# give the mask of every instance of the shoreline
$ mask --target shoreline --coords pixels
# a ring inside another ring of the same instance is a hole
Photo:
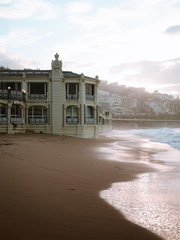
[[[1,179],[0,184],[1,193],[0,202],[1,209],[0,210],[1,217],[0,224],[0,238],[8,240],[12,239],[25,240],[42,240],[69,239],[88,240],[105,239],[112,240],[121,239],[125,240],[132,239],[162,239],[151,232],[141,227],[130,222],[120,213],[99,197],[99,192],[110,187],[112,183],[130,181],[136,178],[137,174],[156,171],[143,163],[109,161],[105,160],[98,154],[93,151],[94,148],[100,147],[104,147],[109,143],[113,143],[115,140],[100,136],[100,139],[80,139],[69,137],[55,135],[25,134],[18,134],[16,135],[1,135],[0,142],[0,175]]]
[[[136,159],[141,162],[146,162],[149,166],[154,167],[157,171],[140,174],[133,181],[125,182],[119,182],[113,183],[111,187],[100,192],[100,196],[113,207],[124,214],[131,222],[138,224],[168,240],[179,240],[180,218],[180,203],[179,198],[180,190],[179,186],[180,182],[179,176],[180,172],[180,166],[179,162],[180,156],[180,151],[167,144],[158,142],[153,142],[147,137],[143,137],[140,132],[130,130],[125,132],[117,130],[107,135],[109,137],[114,137],[118,140],[111,146],[110,151],[113,155],[113,158],[122,162],[122,155],[125,161],[131,161]],[[138,157],[134,156],[134,153],[138,148],[141,153]],[[131,151],[131,160],[128,155],[124,153]],[[174,138],[172,136],[170,143],[174,139],[177,141],[178,137]],[[152,134],[156,135],[159,130],[154,132],[154,129]],[[103,149],[108,153],[109,149]],[[146,132],[144,136],[149,135]]]

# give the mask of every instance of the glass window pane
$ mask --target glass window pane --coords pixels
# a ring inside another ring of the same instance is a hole
[[[93,117],[93,108],[89,106],[86,108],[86,117]]]
[[[73,116],[76,117],[78,116],[78,109],[77,108],[73,108]]]
[[[67,118],[68,117],[72,116],[71,115],[71,108],[69,106],[66,111]]]
[[[0,116],[5,116],[6,114],[6,107],[4,106],[0,106]]]
[[[67,94],[76,94],[76,83],[69,83],[69,93]]]
[[[34,108],[34,115],[42,115],[42,107],[40,108],[41,107],[36,108],[38,107]]]
[[[31,116],[32,116],[32,107],[30,107],[28,111],[28,115]]]
[[[45,88],[45,84],[47,83],[29,83],[30,94],[46,94],[45,89],[48,89],[46,88]]]

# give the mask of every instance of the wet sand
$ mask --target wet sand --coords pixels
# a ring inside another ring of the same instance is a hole
[[[137,174],[155,171],[144,164],[131,162],[127,163],[112,161],[105,161],[102,154],[98,154],[94,149],[98,147],[104,147],[115,140],[102,137],[98,140],[90,139],[82,139],[60,136],[31,134],[23,135],[18,134],[12,136],[0,135],[0,239],[5,240],[53,240],[57,239],[66,240],[77,239],[90,240],[114,240],[119,239],[126,240],[131,239],[146,240],[161,239],[160,237],[141,227],[130,222],[119,212],[112,207],[99,197],[99,192],[103,189],[109,188],[113,182],[128,181],[134,179]],[[139,154],[137,149],[137,159]],[[128,155],[131,156],[131,150]]]
[[[102,149],[106,154],[108,160],[110,158],[119,161],[123,161],[127,162],[132,161],[144,162],[151,166],[154,166],[158,171],[138,175],[138,178],[132,181],[126,182],[113,183],[111,187],[100,192],[100,196],[111,205],[122,213],[131,221],[138,224],[163,237],[167,240],[180,240],[180,183],[180,151],[162,143],[152,142],[147,138],[136,135],[133,131],[117,131],[117,130],[108,134],[109,137],[116,138],[116,142]],[[137,152],[139,152],[138,159],[137,156]],[[127,154],[131,152],[130,156]],[[99,151],[102,152],[100,147]]]

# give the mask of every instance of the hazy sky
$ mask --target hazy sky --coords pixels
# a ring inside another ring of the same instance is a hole
[[[84,1],[62,0],[0,0],[0,65],[7,66],[11,68],[30,68],[51,69],[51,60],[54,59],[54,54],[58,52],[63,63],[63,70],[71,71],[84,74],[93,77],[97,74],[100,79],[112,82],[118,81],[121,85],[140,87],[145,87],[149,92],[157,89],[161,92],[166,92],[172,94],[180,94],[180,0],[90,0]]]

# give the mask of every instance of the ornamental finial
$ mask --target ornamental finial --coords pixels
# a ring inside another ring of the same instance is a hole
[[[55,55],[55,60],[58,61],[59,59],[59,54],[57,52]]]

